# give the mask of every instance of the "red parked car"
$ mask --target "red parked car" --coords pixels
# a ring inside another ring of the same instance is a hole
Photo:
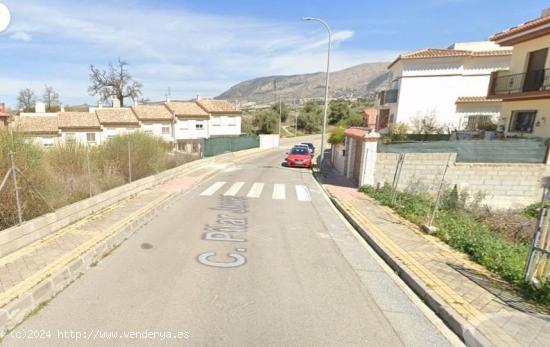
[[[286,162],[288,167],[297,167],[312,168],[312,157],[309,151],[307,146],[296,146],[291,149],[287,154]]]

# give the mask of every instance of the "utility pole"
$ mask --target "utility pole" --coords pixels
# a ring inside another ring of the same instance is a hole
[[[130,136],[128,136],[128,161],[129,179],[129,183],[133,182],[132,181],[132,170],[131,155],[131,151]]]
[[[308,21],[316,21],[322,24],[325,28],[327,32],[328,36],[327,64],[326,71],[325,99],[324,106],[324,114],[322,130],[321,139],[321,148],[320,161],[319,166],[322,172],[324,158],[325,138],[327,123],[328,96],[329,90],[330,59],[331,41],[332,34],[331,30],[328,24],[323,20],[318,18],[310,17],[304,17],[303,20]]]
[[[281,132],[282,114],[282,103],[281,94],[279,94],[279,137],[281,137]]]

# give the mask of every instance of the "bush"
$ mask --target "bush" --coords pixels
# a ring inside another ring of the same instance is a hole
[[[264,110],[257,114],[254,119],[253,122],[254,127],[256,127],[259,134],[273,134],[278,132],[279,116],[272,110]]]
[[[440,230],[436,235],[452,247],[469,255],[472,259],[515,286],[519,289],[528,297],[544,304],[550,304],[550,283],[546,282],[539,289],[524,281],[523,275],[529,249],[528,242],[515,242],[498,230],[493,229],[488,225],[476,219],[475,215],[463,208],[463,200],[460,193],[454,188],[444,193],[441,208],[436,215],[434,223]],[[398,192],[394,204],[391,200],[391,188],[387,185],[379,189],[369,186],[364,186],[358,189],[393,209],[400,215],[418,225],[424,224],[433,206],[431,199],[426,195],[406,192]]]
[[[345,137],[345,133],[344,135],[345,129],[339,126],[332,129],[328,140],[329,143],[334,145],[344,143]]]
[[[407,123],[403,123],[399,122],[400,123],[391,123],[389,126],[389,131],[390,137],[392,141],[405,141],[407,137],[408,127]]]

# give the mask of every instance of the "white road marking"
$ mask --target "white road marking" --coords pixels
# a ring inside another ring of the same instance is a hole
[[[296,194],[299,201],[311,201],[311,197],[308,188],[304,185],[297,185],[295,186],[296,192]]]
[[[224,196],[233,196],[237,195],[237,194],[244,184],[244,182],[236,182],[225,192]]]
[[[262,192],[264,185],[264,183],[257,183],[257,182],[253,184],[247,195],[247,197],[252,198],[259,198]]]
[[[224,186],[226,182],[217,182],[213,184],[210,187],[203,191],[200,195],[203,196],[210,196],[212,195],[222,187]]]
[[[272,195],[272,199],[279,200],[285,200],[286,198],[285,189],[285,185],[283,184],[274,184],[273,194]]]

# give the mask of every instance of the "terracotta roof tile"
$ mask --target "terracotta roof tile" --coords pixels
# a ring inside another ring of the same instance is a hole
[[[133,112],[130,108],[97,108],[96,111],[97,116],[101,124],[130,124],[135,125],[139,124],[139,123]]]
[[[460,96],[456,101],[456,103],[473,103],[488,102],[492,102],[492,103],[496,102],[500,102],[503,100],[499,99],[489,99],[488,100],[486,96]]]
[[[18,129],[26,133],[37,134],[59,134],[58,123],[58,116],[18,116],[14,121],[11,126],[16,129]]]
[[[198,105],[194,102],[167,102],[166,105],[170,111],[174,112],[175,116],[187,116],[187,117],[191,116],[208,117],[208,113],[204,110]]]
[[[400,60],[415,59],[435,58],[456,57],[476,57],[499,56],[507,56],[512,54],[512,51],[508,49],[504,50],[473,51],[466,50],[444,49],[438,49],[428,48],[402,54],[391,63],[387,68],[390,68],[396,63]]]
[[[162,105],[141,105],[133,106],[132,109],[138,119],[143,120],[172,120],[172,115],[170,111],[164,104]]]
[[[58,112],[59,122],[59,128],[100,128],[100,124],[98,119],[95,113],[87,112]]]
[[[233,104],[225,100],[201,99],[203,100],[197,100],[197,103],[205,110],[210,113],[220,113],[239,114],[241,113]]]
[[[503,39],[525,31],[536,28],[543,25],[550,23],[550,16],[546,16],[529,21],[503,31],[494,35],[489,38],[493,41],[498,41]]]
[[[344,133],[346,137],[364,138],[364,137],[370,133],[370,130],[358,128],[347,128]]]

